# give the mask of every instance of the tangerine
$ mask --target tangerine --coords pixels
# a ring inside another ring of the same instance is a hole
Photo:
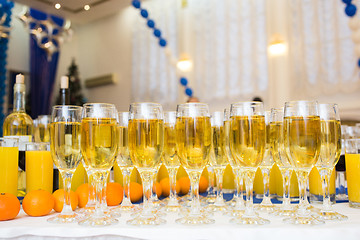
[[[189,177],[181,177],[178,181],[178,182],[180,186],[180,190],[181,194],[185,195],[189,192],[190,188],[190,181]]]
[[[75,192],[77,193],[78,197],[78,207],[81,208],[85,207],[88,201],[89,197],[89,185],[88,183],[83,183],[85,184],[80,185]],[[94,191],[92,191],[91,194],[94,195]],[[90,189],[93,189],[92,186]]]
[[[143,190],[142,185],[136,182],[130,182],[130,199],[132,203],[133,203],[137,202],[141,200],[143,196]]]
[[[209,185],[209,182],[207,178],[203,176],[201,176],[199,182],[199,193],[203,193],[206,192]]]
[[[47,191],[39,189],[40,190],[33,190],[26,194],[26,195],[23,200],[22,205],[24,212],[30,216],[31,216],[35,217],[48,215],[52,210],[55,204],[55,201],[53,195]]]
[[[123,188],[121,185],[121,184],[114,182],[109,182],[108,184],[107,182],[106,193],[106,197],[107,205],[110,206],[114,206],[118,205],[122,202],[123,196]]]
[[[20,203],[17,197],[14,195],[10,193],[0,193],[0,221],[9,220],[14,219],[18,214],[20,210]]]
[[[158,182],[157,182],[153,184],[153,192],[155,192],[158,198],[159,197],[162,195],[162,188],[160,183]]]
[[[65,192],[64,189],[57,189],[53,194],[55,201],[54,207],[53,207],[56,212],[61,212],[63,208],[64,202],[64,196]],[[78,205],[78,196],[75,192],[71,191],[70,194],[70,201],[72,210],[75,210]]]
[[[165,178],[160,181],[160,182],[162,190],[162,193],[163,197],[168,197],[170,194],[170,182],[169,178]],[[176,189],[175,187],[176,193],[180,193],[180,185],[177,181],[176,185]]]

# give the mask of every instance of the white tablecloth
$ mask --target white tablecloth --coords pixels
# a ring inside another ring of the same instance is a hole
[[[214,214],[215,224],[204,226],[185,226],[174,223],[178,216],[176,213],[169,214],[165,217],[167,224],[161,226],[147,227],[136,227],[127,225],[126,222],[131,217],[127,214],[123,214],[119,219],[119,224],[111,226],[94,228],[80,226],[74,223],[65,225],[51,224],[46,221],[49,216],[33,218],[28,216],[21,211],[18,217],[13,220],[0,222],[0,238],[16,238],[41,239],[46,238],[50,239],[75,238],[102,239],[176,239],[261,239],[269,240],[272,239],[283,239],[300,240],[315,239],[360,240],[360,209],[349,208],[348,203],[334,204],[334,207],[337,211],[350,217],[345,221],[327,221],[324,225],[316,226],[295,226],[282,223],[282,218],[269,215],[265,213],[259,215],[272,221],[269,225],[261,226],[240,226],[229,223],[230,217],[218,213]]]

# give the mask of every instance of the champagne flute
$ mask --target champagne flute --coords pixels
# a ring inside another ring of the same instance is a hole
[[[253,184],[257,167],[259,167],[264,156],[266,137],[264,110],[262,102],[239,102],[231,105],[230,144],[230,149],[233,156],[239,167],[243,169],[245,177],[246,191],[246,207],[245,212],[242,216],[238,216],[230,220],[233,223],[244,225],[250,224],[261,225],[270,223],[270,221],[259,217],[255,212],[253,206]]]
[[[225,150],[225,140],[224,117],[224,112],[213,112],[211,119],[211,136],[212,142],[211,153],[214,157],[210,157],[210,164],[214,169],[216,175],[217,195],[214,204],[208,205],[207,209],[214,212],[227,212],[228,208],[224,201],[222,188],[223,186],[223,174],[226,167],[229,162],[228,161]]]
[[[340,117],[337,104],[319,104],[319,111],[321,126],[321,140],[320,157],[316,164],[320,174],[322,182],[323,194],[323,205],[320,212],[320,219],[325,220],[346,220],[348,217],[342,214],[338,213],[334,211],[331,205],[330,196],[330,177],[335,166],[339,160],[341,151],[341,128]]]
[[[123,199],[121,204],[118,208],[123,211],[133,211],[138,208],[130,202],[130,179],[131,173],[134,167],[130,156],[129,147],[128,128],[129,116],[129,112],[119,112],[119,124],[118,128],[119,132],[119,153],[117,157],[117,163],[121,169],[123,177]]]
[[[273,204],[272,203],[270,198],[269,185],[270,175],[270,171],[274,163],[274,161],[271,155],[270,138],[270,116],[271,112],[269,111],[265,111],[266,136],[266,140],[264,156],[262,161],[259,167],[262,173],[263,177],[264,191],[263,195],[263,199],[258,208],[262,210],[265,210],[270,213],[275,211],[278,208]]]
[[[231,125],[230,110],[225,108],[224,113],[224,119],[225,141],[225,152],[226,154],[231,167],[232,167],[235,178],[236,188],[236,192],[235,192],[233,200],[232,199],[233,205],[232,203],[233,208],[229,210],[227,214],[228,214],[234,217],[238,216],[243,214],[245,210],[245,203],[243,197],[243,172],[239,165],[238,165],[233,157],[231,152],[230,149],[230,123]]]
[[[177,155],[176,148],[176,131],[175,127],[176,121],[176,111],[169,111],[164,113],[164,151],[163,162],[167,169],[169,173],[170,183],[170,194],[168,203],[166,207],[165,206],[165,211],[171,212],[178,211],[181,207],[176,197],[176,176],[178,169],[180,166],[180,161]]]
[[[202,171],[206,167],[211,146],[211,128],[208,105],[203,103],[187,103],[185,104],[181,104],[177,106],[176,135],[176,143],[178,155],[182,164],[190,176],[192,196],[191,207],[189,214],[181,218],[176,220],[176,223],[188,225],[197,225],[214,223],[215,221],[208,218],[205,214],[201,212],[199,197],[199,182]]]
[[[54,217],[48,219],[47,221],[53,223],[71,223],[77,221],[76,214],[72,211],[70,197],[71,183],[72,177],[81,159],[80,143],[81,119],[82,108],[77,106],[65,106],[54,106],[52,110],[52,122],[50,128],[50,139],[51,143],[50,147],[51,153],[54,163],[59,170],[63,178],[65,191],[64,198],[64,205],[61,213]]]
[[[325,222],[312,216],[311,212],[307,210],[306,195],[307,181],[311,170],[318,160],[319,159],[321,143],[321,127],[318,107],[318,103],[315,101],[292,101],[285,103],[284,116],[284,126],[285,148],[287,156],[291,161],[299,179],[299,194],[300,200],[295,217],[284,219],[285,222],[296,224],[305,224],[314,225],[323,223]]]
[[[114,164],[115,158],[118,153],[118,146],[119,140],[117,128],[117,110],[113,104],[101,103],[86,103],[83,107],[81,126],[81,151],[83,158],[85,168],[92,172],[96,190],[96,204],[94,213],[88,218],[79,222],[80,225],[89,226],[102,226],[111,225],[117,223],[117,220],[105,214],[102,207],[104,187],[111,168]]]
[[[134,103],[130,105],[130,114],[128,132],[129,130],[129,148],[131,159],[134,164],[140,173],[143,185],[143,208],[140,214],[139,214],[127,222],[127,224],[139,226],[144,225],[158,225],[166,223],[166,221],[158,217],[153,211],[150,200],[152,189],[152,182],[153,176],[161,163],[161,158],[163,151],[164,144],[163,141],[164,135],[163,112],[162,106],[157,103]]]
[[[292,164],[287,156],[285,152],[284,139],[284,127],[283,123],[284,115],[284,108],[271,108],[270,127],[270,139],[271,153],[274,160],[280,169],[283,181],[283,201],[281,206],[278,210],[273,212],[274,215],[283,216],[293,216],[295,212],[294,208],[291,206],[290,193],[290,184],[291,174],[293,170]]]

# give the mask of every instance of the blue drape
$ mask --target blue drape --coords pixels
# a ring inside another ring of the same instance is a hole
[[[50,61],[48,61],[48,57],[46,51],[38,46],[35,36],[31,35],[30,42],[30,80],[31,84],[30,89],[31,98],[30,96],[31,106],[31,117],[34,119],[41,115],[45,115],[50,114],[51,108],[51,101],[54,83],[58,64],[59,52],[53,54]],[[61,18],[53,16],[49,16],[45,13],[34,9],[30,9],[30,15],[34,18],[38,20],[45,20],[51,18],[53,22],[54,22],[60,26],[64,25],[64,20]]]

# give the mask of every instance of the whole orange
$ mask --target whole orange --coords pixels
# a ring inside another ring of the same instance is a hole
[[[190,181],[189,177],[181,177],[178,181],[180,186],[180,190],[181,194],[185,195],[186,194],[189,192],[190,188]]]
[[[18,214],[20,210],[20,203],[17,197],[14,195],[10,193],[0,193],[0,221],[9,220],[14,219]]]
[[[199,192],[202,193],[206,192],[209,185],[209,182],[207,178],[203,176],[200,177],[199,186]]]
[[[165,178],[160,181],[160,182],[162,189],[162,196],[164,197],[168,197],[170,194],[170,182],[169,178]],[[175,187],[176,193],[180,193],[180,184],[177,182]]]
[[[40,216],[44,216],[50,213],[52,210],[54,206],[55,202],[54,198],[52,194],[45,190],[33,190],[26,194],[26,195],[23,200],[22,205],[23,209],[27,215],[35,217]]]
[[[88,201],[89,195],[89,184],[87,183],[83,183],[85,184],[80,185],[75,192],[77,193],[78,197],[78,207],[81,208],[85,207]]]
[[[64,202],[64,196],[65,192],[64,189],[57,189],[53,194],[55,201],[54,207],[53,207],[56,212],[61,212],[63,208]],[[72,210],[75,210],[78,205],[78,196],[75,192],[71,191],[70,194],[70,202]]]
[[[110,206],[114,206],[118,205],[122,202],[123,196],[123,188],[121,185],[121,184],[114,182],[109,182],[108,184],[107,182],[106,193],[106,197],[107,205]]]
[[[130,199],[132,203],[133,203],[137,202],[141,200],[143,196],[143,190],[142,185],[136,182],[130,182]]]
[[[153,184],[153,192],[155,192],[158,198],[159,197],[162,195],[162,188],[160,183],[158,182],[157,182]]]

